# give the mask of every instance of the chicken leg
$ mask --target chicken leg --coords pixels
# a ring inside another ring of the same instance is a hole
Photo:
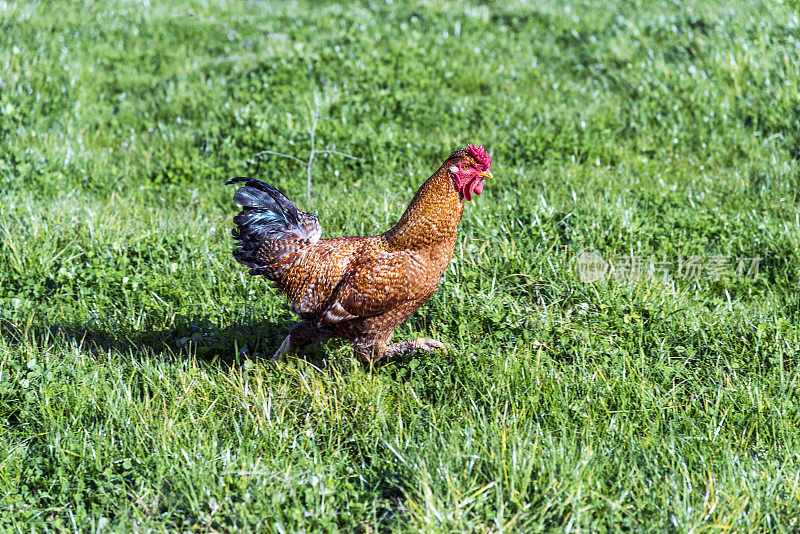
[[[302,348],[312,344],[332,338],[334,334],[314,327],[309,321],[303,321],[293,326],[279,348],[272,357],[268,358],[270,360],[282,360],[290,352],[294,352]]]

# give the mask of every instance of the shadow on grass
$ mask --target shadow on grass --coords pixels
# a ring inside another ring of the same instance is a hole
[[[225,327],[204,316],[175,315],[167,328],[158,328],[146,325],[139,330],[117,329],[104,325],[96,319],[82,323],[67,324],[61,323],[38,324],[21,322],[17,323],[0,319],[0,335],[10,347],[28,344],[45,345],[56,343],[73,343],[96,354],[112,352],[127,353],[140,360],[158,359],[166,361],[176,361],[193,358],[224,367],[254,363],[268,364],[269,359],[282,342],[292,326],[299,320],[286,311],[276,322],[262,321],[246,316]],[[307,348],[295,357],[321,368],[330,366],[329,351],[325,347],[335,348],[336,340]]]

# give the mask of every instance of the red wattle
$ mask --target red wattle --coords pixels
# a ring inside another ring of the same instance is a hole
[[[470,180],[462,182],[460,177],[457,175],[452,175],[457,188],[461,193],[465,200],[471,201],[473,194],[480,195],[483,190],[483,178],[475,176]]]
[[[471,201],[473,194],[481,194],[483,187],[483,179],[478,177],[465,184],[463,188],[462,193],[464,197],[467,201]]]

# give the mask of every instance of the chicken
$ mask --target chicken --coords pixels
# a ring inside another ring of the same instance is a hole
[[[491,157],[481,146],[469,145],[450,154],[442,165],[419,189],[398,222],[388,232],[375,236],[357,236],[320,239],[322,231],[316,215],[299,211],[288,198],[271,186],[258,180],[239,177],[226,183],[246,183],[235,192],[234,200],[243,210],[232,220],[237,225],[232,234],[237,243],[233,255],[238,262],[250,268],[250,275],[263,275],[288,297],[292,311],[303,320],[293,326],[272,359],[279,359],[310,344],[336,337],[349,341],[359,361],[368,366],[401,358],[419,350],[428,351],[445,348],[438,340],[423,338],[388,344],[395,328],[425,303],[434,292],[454,250],[458,225],[462,217],[465,202],[482,192],[484,178],[491,178]]]

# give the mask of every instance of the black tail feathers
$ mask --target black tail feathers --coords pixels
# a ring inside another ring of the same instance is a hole
[[[237,241],[233,255],[238,262],[251,268],[250,274],[262,274],[275,281],[287,266],[281,261],[292,253],[320,239],[321,229],[316,215],[299,211],[288,198],[275,188],[261,181],[243,177],[239,177],[226,182],[226,185],[243,182],[247,184],[239,188],[234,195],[234,201],[242,207],[242,211],[232,219],[237,226],[231,233]]]

